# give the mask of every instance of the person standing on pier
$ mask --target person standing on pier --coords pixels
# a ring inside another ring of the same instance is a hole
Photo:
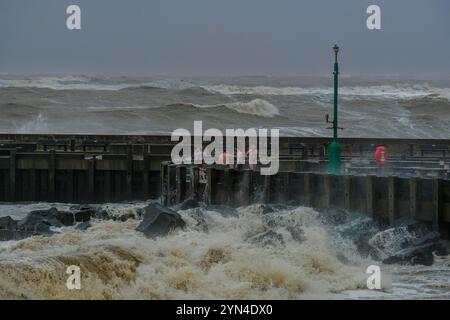
[[[249,166],[250,170],[255,171],[256,171],[256,168],[258,156],[258,151],[255,145],[251,145],[247,154],[248,154]]]
[[[218,164],[222,166],[224,168],[230,168],[232,163],[231,158],[232,160],[232,156],[229,152],[225,151],[219,156],[218,160]]]

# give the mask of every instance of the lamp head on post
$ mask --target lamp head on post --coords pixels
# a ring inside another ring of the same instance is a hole
[[[333,50],[335,54],[335,61],[337,64],[337,58],[339,50],[339,47],[335,44],[333,48]]]

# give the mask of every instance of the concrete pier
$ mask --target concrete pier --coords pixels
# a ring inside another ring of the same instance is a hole
[[[199,190],[192,190],[192,194],[175,190],[175,194],[183,194],[185,197],[177,197],[177,203],[189,198],[194,198],[212,204],[223,204],[235,206],[242,206],[257,202],[270,203],[278,203],[309,206],[316,208],[341,208],[366,214],[377,220],[393,225],[400,219],[409,217],[419,221],[430,222],[437,231],[441,227],[448,228],[450,221],[450,180],[434,179],[389,177],[341,175],[330,175],[326,173],[302,172],[281,172],[273,176],[261,176],[258,172],[208,167],[208,180],[204,183],[194,183]],[[165,176],[169,183],[172,178]],[[176,188],[183,188],[178,183]],[[163,194],[163,198],[168,196]]]
[[[163,203],[169,205],[179,202],[193,194],[200,194],[210,203],[237,204],[245,205],[256,201],[271,202],[297,201],[304,205],[341,207],[359,211],[372,215],[384,215],[392,223],[404,213],[413,217],[437,222],[450,219],[448,182],[450,158],[450,140],[432,140],[341,138],[342,156],[346,171],[344,176],[330,176],[323,174],[327,169],[327,147],[332,138],[322,137],[280,137],[280,173],[275,176],[265,177],[246,170],[236,171],[221,171],[211,167],[202,169],[208,184],[200,183],[201,169],[194,166],[175,166],[170,163],[170,153],[174,145],[169,136],[141,135],[48,135],[0,134],[0,202],[34,201],[52,201],[73,203],[136,200],[161,197]],[[389,178],[375,176],[373,152],[376,145],[384,145],[389,149],[391,169]]]

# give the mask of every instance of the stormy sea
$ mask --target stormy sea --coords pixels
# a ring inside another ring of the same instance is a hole
[[[5,299],[367,299],[450,299],[450,260],[447,243],[443,241],[424,224],[404,224],[391,229],[361,215],[341,210],[322,211],[298,206],[256,204],[235,209],[222,206],[207,206],[201,204],[173,207],[183,224],[163,234],[151,234],[139,227],[148,212],[160,208],[156,203],[144,202],[88,206],[48,203],[0,205],[0,223],[18,223],[18,229],[33,226],[35,235],[27,238],[23,231],[15,240],[0,241],[0,298]],[[68,290],[66,269],[70,264],[81,267],[81,290]],[[366,269],[369,265],[378,265],[381,269],[381,290],[368,290]],[[88,216],[89,211],[91,219],[70,223],[62,217],[68,214]],[[37,217],[46,217],[47,229],[35,225]]]
[[[0,204],[0,299],[367,299],[450,299],[450,266],[449,245],[425,224],[404,221],[395,227],[389,227],[357,213],[340,210],[323,211],[300,206],[255,204],[237,209],[203,204],[170,208],[179,215],[180,226],[157,236],[149,236],[140,227],[149,211],[155,210],[153,201],[101,204],[85,206],[55,203]],[[2,74],[0,78],[0,133],[50,133],[169,134],[176,128],[192,129],[193,120],[202,120],[204,127],[223,129],[230,128],[279,128],[283,136],[330,136],[324,114],[330,113],[333,91],[330,79],[317,77],[197,77],[170,79],[163,77],[141,78],[77,76],[54,77],[46,76],[17,76]],[[340,125],[345,128],[340,135],[351,137],[433,138],[450,138],[450,79],[365,79],[343,76],[340,89]],[[81,290],[67,290],[67,265],[81,266]],[[381,267],[381,290],[368,290],[366,270],[371,264]]]
[[[45,76],[17,76],[0,74],[0,133],[54,133],[169,134],[176,128],[191,129],[195,120],[202,120],[205,127],[222,129],[231,128],[279,128],[282,135],[297,136],[327,136],[332,135],[325,121],[325,114],[332,111],[333,88],[331,79],[323,77],[271,77],[267,76],[166,78],[162,77],[143,78],[74,76],[55,77]],[[345,127],[340,135],[350,137],[435,138],[450,138],[450,79],[406,79],[393,77],[377,78],[358,78],[343,75],[340,84],[340,126]]]

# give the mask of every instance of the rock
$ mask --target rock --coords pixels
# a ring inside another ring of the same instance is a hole
[[[6,241],[15,240],[15,233],[16,231],[4,229],[0,229],[0,241]]]
[[[17,221],[12,219],[10,216],[6,216],[8,217],[0,217],[0,230],[16,230],[17,228]]]
[[[90,210],[83,210],[74,213],[76,223],[77,222],[85,222],[90,221],[92,217],[96,217],[97,215],[97,211],[93,212]]]
[[[86,210],[96,211],[97,209],[96,207],[85,204],[78,204],[80,205],[75,205],[70,207],[70,210],[73,211],[88,211]]]
[[[91,217],[93,217],[100,220],[109,220],[113,219],[108,213],[106,210],[101,209],[99,210],[95,210],[95,212],[93,216]]]
[[[75,222],[75,217],[73,212],[60,211],[57,213],[57,217],[60,222],[65,226],[72,226]]]
[[[223,205],[208,205],[206,208],[207,211],[212,211],[220,213],[222,216],[227,217],[238,217],[238,213],[236,209]]]
[[[58,218],[58,210],[55,208],[51,208],[47,210],[38,210],[30,212],[23,220],[19,221],[18,225],[18,229],[22,231],[27,231],[32,232],[36,234],[46,234],[51,233],[50,227],[62,227],[63,225]]]
[[[166,235],[173,230],[177,228],[184,228],[185,224],[180,215],[176,212],[166,207],[164,207],[156,203],[153,203],[144,208],[145,212],[143,220],[136,229],[136,230],[144,233],[147,237],[153,237]]]
[[[20,238],[21,237],[17,234],[18,232],[17,227],[18,229],[18,221],[14,220],[9,216],[5,217],[0,217],[0,241],[3,241],[16,240],[16,238]]]
[[[50,229],[51,223],[58,224],[58,221],[54,219],[54,215],[55,211],[53,210],[47,211],[44,210],[31,212],[22,221],[18,221],[14,220],[10,217],[4,217],[0,218],[0,241],[20,240],[34,235],[49,235],[53,233]]]
[[[190,209],[199,208],[200,207],[200,203],[197,201],[193,199],[187,199],[177,206],[175,210],[177,211],[182,210],[186,210]]]
[[[262,214],[266,214],[271,213],[275,211],[275,208],[273,206],[265,204],[263,204],[262,207]]]
[[[348,220],[343,224],[339,224],[335,226],[336,230],[343,238],[351,240],[355,244],[357,248],[359,253],[364,257],[366,257],[372,253],[373,249],[369,242],[372,237],[380,230],[380,225],[376,222],[369,218],[364,216],[358,216]]]
[[[392,227],[378,232],[369,240],[369,244],[373,249],[375,258],[382,260],[390,256],[392,256],[404,249],[414,246],[413,244],[430,233],[430,228],[422,224],[414,224],[416,225]]]
[[[383,264],[402,264],[415,265],[419,264],[422,265],[431,266],[434,261],[434,257],[433,252],[441,249],[440,243],[426,243],[425,245],[409,248],[404,249],[398,252],[394,255],[387,258],[383,260]]]
[[[0,241],[18,240],[37,235],[52,235],[54,232],[50,229],[53,227],[71,226],[79,222],[83,223],[88,222],[95,213],[92,207],[73,207],[74,211],[59,211],[55,208],[51,208],[47,210],[38,210],[29,212],[25,218],[19,221],[15,221],[9,217],[4,217],[0,218]],[[79,228],[83,228],[87,229],[86,225]]]
[[[256,244],[263,246],[275,246],[273,247],[284,245],[284,241],[282,235],[279,234],[274,231],[270,230],[265,232],[264,232],[251,237],[248,240],[253,243]]]
[[[387,264],[413,264],[431,265],[434,260],[433,252],[438,251],[445,254],[446,250],[441,240],[438,232],[431,231],[428,225],[421,223],[415,223],[410,225],[391,228],[380,232],[370,239],[369,243],[373,248],[373,252],[372,256],[381,260]]]
[[[212,219],[208,216],[204,214],[206,213],[200,208],[196,208],[194,209],[189,211],[187,214],[196,221],[195,229],[203,232],[207,232],[209,230],[208,226],[207,219]]]
[[[91,224],[88,220],[87,222],[83,222],[79,223],[75,226],[75,229],[78,230],[84,231],[91,227]]]
[[[83,221],[87,221],[91,219],[92,218],[94,218],[102,220],[107,220],[111,219],[111,218],[107,211],[102,209],[101,208],[89,205],[84,204],[82,205],[77,205],[70,207],[70,212],[73,212],[77,213],[76,221],[78,222]]]

